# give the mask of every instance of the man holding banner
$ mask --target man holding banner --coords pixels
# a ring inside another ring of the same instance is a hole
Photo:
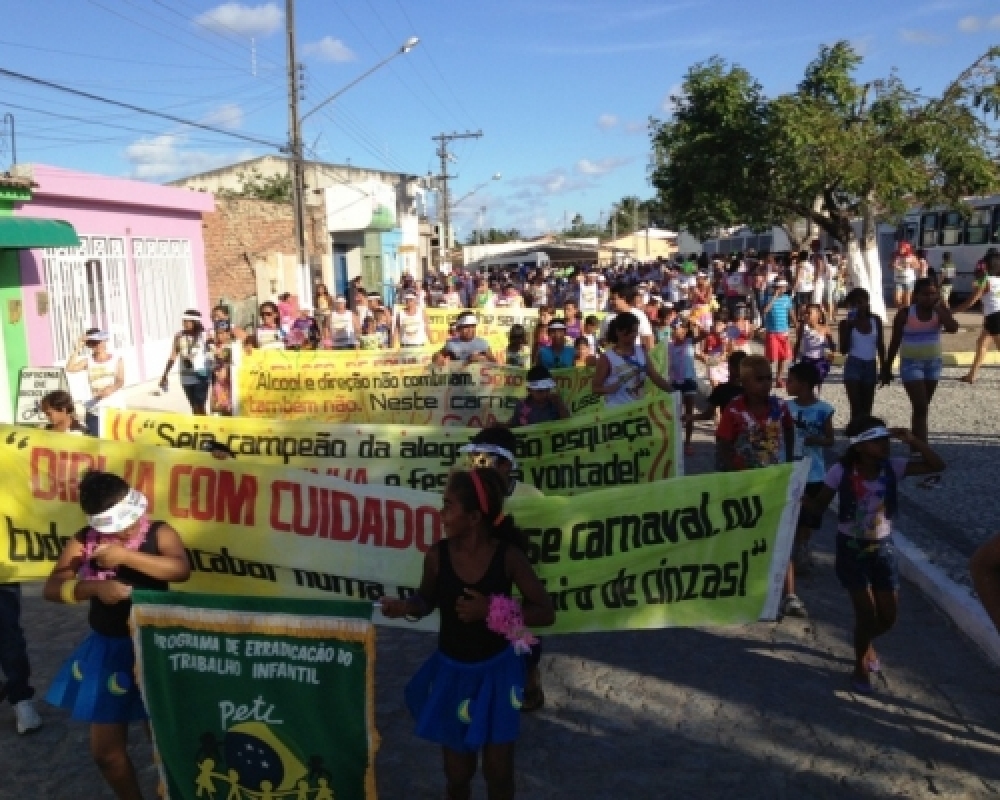
[[[493,353],[488,342],[476,336],[478,320],[474,312],[464,312],[458,318],[455,323],[457,338],[448,340],[442,349],[435,356],[435,365],[442,366],[449,361],[465,365],[473,363],[484,362],[496,363],[496,358]]]

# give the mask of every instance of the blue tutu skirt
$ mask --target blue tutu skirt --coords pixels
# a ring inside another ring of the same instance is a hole
[[[135,659],[132,640],[128,637],[109,637],[92,632],[62,666],[45,697],[48,703],[69,711],[74,720],[100,724],[133,722],[148,719],[134,676]]]
[[[524,659],[510,647],[487,661],[469,663],[456,661],[437,651],[410,680],[405,690],[405,701],[416,722],[416,735],[457,752],[476,752],[488,743],[501,744],[515,741],[519,735],[521,706],[523,702],[524,678]]]

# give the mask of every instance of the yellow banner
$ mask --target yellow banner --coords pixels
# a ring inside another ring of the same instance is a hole
[[[429,491],[442,491],[450,469],[461,462],[459,451],[478,430],[458,427],[370,425],[339,425],[244,418],[204,417],[129,410],[106,409],[102,423],[102,435],[116,441],[200,451],[216,441],[225,444],[242,460],[297,467],[360,484],[382,484]],[[595,489],[665,480],[684,473],[674,394],[597,413],[583,414],[568,420],[514,429],[518,467],[514,476],[547,494],[572,495]]]
[[[191,580],[172,588],[213,594],[374,599],[386,594],[406,597],[419,583],[424,553],[442,536],[439,495],[382,485],[357,485],[299,470],[240,461],[219,461],[206,454],[162,447],[150,447],[0,425],[0,468],[6,478],[0,506],[7,541],[0,551],[0,582],[46,578],[66,541],[86,525],[78,498],[78,481],[87,469],[99,468],[118,473],[149,498],[149,517],[169,522],[183,539],[192,569]],[[554,632],[740,623],[775,616],[809,460],[797,465],[676,479],[654,484],[593,491],[580,496],[515,499],[507,505],[531,542],[527,552],[549,590],[558,611]]]
[[[506,347],[509,329],[516,324],[523,325],[528,335],[529,343],[538,319],[538,310],[533,308],[523,309],[453,309],[435,308],[426,310],[429,326],[428,335],[431,342],[439,347],[443,346],[448,337],[448,330],[461,313],[474,313],[477,318],[477,336],[486,339],[494,350]]]
[[[242,359],[235,368],[235,409],[238,416],[290,420],[303,420],[353,424],[389,424],[482,427],[510,420],[517,402],[526,396],[526,370],[483,363],[464,366],[354,365],[354,361],[331,358],[326,351],[258,351]],[[573,415],[601,410],[604,406],[602,398],[591,391],[593,368],[553,370],[558,392]],[[658,344],[651,353],[651,358],[665,375],[666,350]],[[647,397],[663,396],[647,381]],[[383,351],[391,357],[405,351]]]

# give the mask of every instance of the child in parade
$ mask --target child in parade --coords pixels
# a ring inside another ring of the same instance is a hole
[[[712,328],[701,340],[699,349],[696,358],[706,365],[709,383],[713,389],[729,379],[728,368],[726,359],[731,349],[731,344],[726,334],[727,320],[724,312],[719,312],[713,320]]]
[[[575,353],[573,366],[576,368],[583,368],[596,366],[597,358],[593,351],[591,341],[585,336],[579,336],[574,343],[574,349]]]
[[[75,416],[76,407],[71,395],[66,390],[55,390],[43,396],[39,403],[39,410],[48,420],[45,430],[67,433],[75,435],[88,435],[88,431],[78,420]]]
[[[729,370],[729,380],[713,389],[706,400],[707,407],[704,411],[691,415],[685,412],[681,420],[686,423],[695,421],[718,420],[720,414],[734,399],[742,394],[743,390],[740,378],[740,371],[743,360],[748,356],[744,351],[736,350],[731,353],[727,359]]]
[[[209,342],[210,352],[211,382],[210,405],[212,412],[217,415],[232,416],[232,349],[234,345],[232,327],[229,319],[219,319],[214,322],[214,338]]]
[[[526,380],[528,393],[526,398],[517,401],[509,426],[516,427],[555,421],[569,418],[570,414],[565,404],[556,392],[556,383],[548,369],[539,364],[527,371]]]
[[[833,406],[817,398],[816,392],[820,379],[819,370],[811,363],[801,362],[792,366],[788,372],[788,397],[786,403],[794,423],[794,460],[800,460],[808,456],[811,460],[805,491],[806,498],[815,497],[821,489],[826,475],[824,449],[834,445]],[[808,572],[811,568],[809,543],[812,532],[822,526],[822,515],[815,514],[804,504],[799,515],[792,555],[786,574],[782,612],[787,616],[806,617],[805,606],[795,592],[795,571]]]
[[[67,542],[43,589],[46,600],[71,604],[89,600],[91,634],[65,662],[45,697],[48,702],[72,712],[72,718],[90,723],[90,750],[103,776],[119,800],[142,800],[137,774],[127,752],[128,723],[147,719],[134,675],[134,650],[128,627],[132,588],[166,590],[169,583],[187,581],[191,569],[178,533],[166,523],[147,519],[148,498],[115,474],[95,471],[85,473],[78,486],[81,507],[89,523]]]
[[[726,333],[733,349],[747,351],[752,340],[754,328],[747,316],[747,306],[743,303],[737,303],[734,309],[734,318],[727,324]]]
[[[881,673],[881,665],[873,645],[875,639],[889,631],[895,623],[898,609],[899,571],[892,535],[892,522],[898,511],[898,484],[905,477],[937,473],[945,470],[945,462],[927,444],[905,428],[888,429],[881,419],[871,417],[857,421],[856,431],[844,456],[827,472],[822,488],[813,500],[806,499],[814,513],[822,514],[835,496],[839,496],[839,519],[836,543],[836,575],[851,598],[855,616],[854,636],[855,664],[851,679],[853,690],[868,695],[874,691],[871,675]],[[890,457],[890,436],[921,453],[922,461]]]
[[[732,400],[722,413],[716,432],[717,467],[719,471],[737,471],[766,467],[791,461],[794,453],[794,423],[785,402],[770,392],[774,381],[769,360],[765,357],[750,355],[742,360],[740,372],[743,394]]]
[[[839,344],[841,353],[847,356],[844,368],[843,378],[850,409],[850,419],[847,426],[847,436],[855,435],[859,420],[870,418],[880,370],[879,366],[885,363],[885,348],[882,320],[871,313],[869,293],[864,289],[858,286],[844,298],[849,309],[847,317],[839,324]]]
[[[826,319],[826,313],[820,303],[810,303],[805,309],[798,327],[794,356],[798,362],[812,364],[819,374],[818,390],[820,390],[830,370],[835,346]]]
[[[523,324],[513,324],[508,331],[508,341],[507,345],[498,357],[498,362],[507,366],[526,369],[530,365],[531,357],[531,350],[527,343],[527,334]]]
[[[673,329],[672,337],[667,346],[668,372],[672,390],[681,393],[683,399],[685,426],[685,438],[684,451],[685,455],[693,455],[693,447],[692,443],[693,431],[694,400],[698,393],[695,360],[695,340],[690,321],[683,318]]]
[[[287,334],[286,344],[288,349],[299,350],[315,350],[319,345],[321,337],[319,326],[316,321],[311,315],[311,309],[305,308],[300,308],[297,316],[291,324]]]
[[[524,663],[508,636],[495,632],[488,624],[491,608],[498,598],[511,598],[515,586],[522,597],[524,626],[551,626],[555,618],[550,598],[524,553],[524,535],[502,511],[507,488],[501,476],[492,468],[453,472],[444,494],[441,517],[445,537],[426,553],[420,588],[406,600],[384,597],[380,607],[386,618],[424,617],[437,607],[441,618],[438,649],[410,681],[405,692],[407,704],[416,721],[416,735],[442,745],[448,800],[469,800],[472,783],[480,750],[483,754],[483,772],[490,800],[507,800],[515,795],[513,755],[520,728],[520,706],[523,701]]]

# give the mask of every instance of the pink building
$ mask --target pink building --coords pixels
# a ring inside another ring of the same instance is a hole
[[[181,324],[181,313],[187,308],[199,308],[207,319],[211,304],[207,288],[201,213],[215,210],[214,195],[205,193],[36,165],[18,168],[18,175],[34,180],[33,199],[14,208],[14,216],[64,220],[72,224],[81,241],[81,247],[21,251],[19,263],[27,366],[64,365],[85,329],[95,326],[111,333],[111,349],[122,354],[125,360],[127,386],[160,376],[173,338]],[[8,368],[8,379],[16,392],[16,375]],[[6,353],[8,367],[14,366]]]

